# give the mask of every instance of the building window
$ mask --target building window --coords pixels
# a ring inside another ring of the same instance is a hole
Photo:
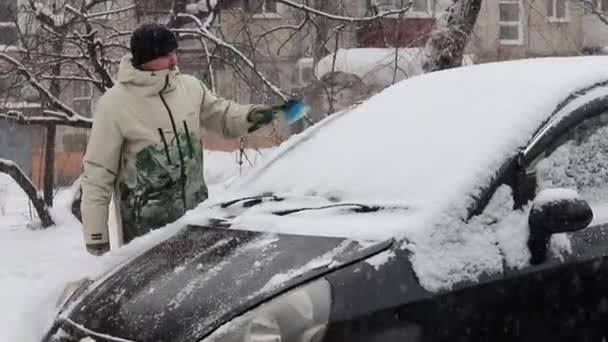
[[[258,1],[255,7],[255,13],[258,14],[276,14],[277,12],[277,4],[275,0],[261,0],[259,1]]]
[[[18,45],[18,38],[17,17],[17,0],[5,0],[0,2],[0,46],[6,47],[9,46],[14,46]]]
[[[547,0],[547,16],[552,20],[564,21],[568,19],[568,11],[567,7],[566,0]]]
[[[313,70],[313,58],[306,57],[298,60],[297,65],[297,81],[296,83],[300,86],[306,86],[315,78]]]
[[[74,81],[73,84],[74,90],[73,105],[73,109],[78,113],[84,116],[88,117],[92,117],[92,110],[94,95],[94,91],[93,87],[91,83],[86,81]]]
[[[499,36],[501,44],[506,45],[519,45],[523,43],[523,31],[522,14],[520,0],[499,0]]]

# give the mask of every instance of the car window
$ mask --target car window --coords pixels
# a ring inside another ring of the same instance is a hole
[[[608,202],[608,112],[586,120],[575,126],[560,137],[531,163],[527,171],[535,173],[536,181],[536,192],[550,188],[567,188],[576,190],[591,204]]]

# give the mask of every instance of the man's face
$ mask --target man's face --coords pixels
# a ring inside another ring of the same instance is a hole
[[[164,56],[159,57],[146,63],[142,64],[142,69],[146,70],[155,71],[169,69],[173,69],[176,67],[178,60],[176,52],[173,51],[168,54]]]

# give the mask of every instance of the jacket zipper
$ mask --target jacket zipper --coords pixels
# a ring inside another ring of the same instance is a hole
[[[158,128],[159,134],[161,138],[162,142],[164,146],[165,151],[167,160],[169,165],[172,165],[172,162],[168,148],[168,144],[167,144],[165,136],[163,131],[162,128]]]
[[[190,158],[194,158],[194,151],[190,134],[188,126],[186,121],[183,121],[183,125],[185,130],[189,151]]]
[[[187,210],[186,198],[185,185],[186,182],[185,167],[183,152],[181,148],[180,139],[176,127],[174,118],[170,108],[162,94],[165,91],[169,84],[169,75],[167,75],[165,80],[165,84],[159,93],[159,96],[168,114],[176,141],[178,149],[178,153],[180,161],[180,182],[181,189],[183,208],[184,214]]]

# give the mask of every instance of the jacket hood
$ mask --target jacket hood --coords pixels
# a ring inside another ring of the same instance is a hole
[[[122,85],[127,85],[146,96],[156,96],[164,88],[168,78],[169,83],[164,92],[169,92],[175,89],[175,81],[180,73],[179,69],[177,66],[173,69],[160,70],[156,71],[147,71],[136,69],[132,64],[132,55],[127,53],[121,60],[118,72],[118,80]]]

